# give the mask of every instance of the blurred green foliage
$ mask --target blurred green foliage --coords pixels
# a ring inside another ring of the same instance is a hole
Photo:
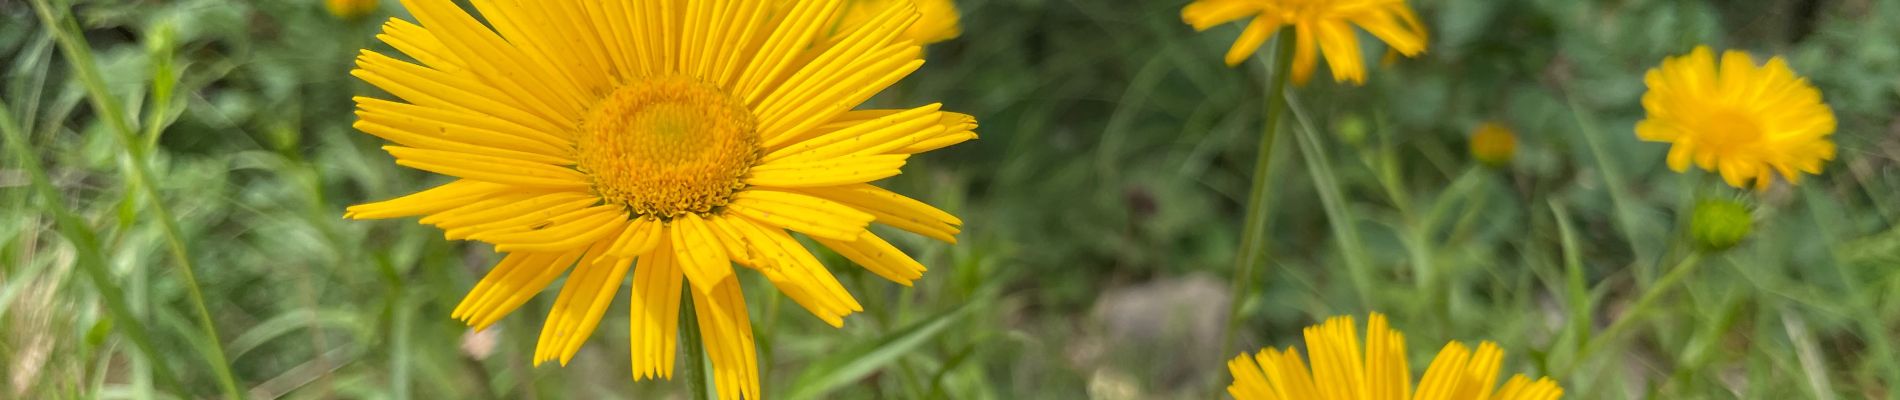
[[[1322,76],[1295,93],[1316,142],[1277,146],[1269,258],[1242,310],[1243,349],[1297,345],[1300,328],[1328,315],[1386,312],[1409,337],[1416,370],[1444,340],[1496,340],[1510,353],[1505,370],[1554,376],[1577,398],[1889,398],[1900,395],[1900,273],[1900,120],[1900,2],[1890,0],[1413,0],[1433,35],[1427,55],[1374,67],[1366,87],[1337,86]],[[77,252],[32,191],[19,159],[0,164],[0,398],[198,398],[218,395],[204,336],[152,209],[166,206],[178,224],[229,365],[249,397],[266,398],[601,398],[679,393],[681,382],[632,383],[625,363],[627,323],[614,310],[574,365],[530,367],[527,356],[552,295],[543,296],[483,335],[470,332],[447,313],[495,258],[487,246],[441,240],[439,232],[404,221],[344,222],[344,205],[399,195],[442,179],[395,166],[372,137],[352,131],[352,95],[379,95],[347,74],[358,48],[388,49],[373,38],[383,17],[406,17],[395,1],[363,20],[338,20],[317,1],[83,1],[51,11],[76,17],[109,88],[151,149],[157,202],[129,189],[119,144],[28,1],[0,0],[0,95],[70,207],[100,234],[101,250],[138,320],[111,319],[98,290],[74,268]],[[1217,392],[1230,378],[1204,336],[1170,314],[1140,315],[1167,334],[1131,337],[1099,299],[1156,282],[1229,275],[1261,123],[1262,62],[1227,69],[1219,60],[1240,26],[1193,32],[1177,18],[1184,1],[966,0],[963,37],[930,47],[929,65],[873,103],[935,103],[979,117],[983,139],[920,157],[888,186],[963,216],[966,232],[956,246],[891,234],[932,270],[914,289],[890,285],[828,253],[826,261],[868,309],[832,330],[749,276],[748,289],[769,394],[853,398],[1201,398]],[[1760,194],[1733,192],[1703,173],[1676,174],[1663,166],[1664,145],[1635,139],[1645,70],[1700,43],[1783,57],[1821,89],[1839,117],[1840,156],[1820,177]],[[1623,336],[1595,337],[1661,276],[1692,254],[1686,222],[1697,200],[1749,196],[1756,232],[1733,250],[1701,257],[1701,268]],[[1502,169],[1483,168],[1463,151],[1467,135],[1485,120],[1503,122],[1519,134],[1516,161]],[[1181,314],[1225,310],[1219,293],[1191,293]],[[122,334],[130,324],[150,332],[160,357],[145,357]],[[1318,159],[1332,174],[1318,182],[1343,195],[1342,206],[1328,211],[1313,172]],[[154,376],[154,364],[178,372],[181,393]],[[1362,283],[1348,276],[1349,255],[1368,268]]]

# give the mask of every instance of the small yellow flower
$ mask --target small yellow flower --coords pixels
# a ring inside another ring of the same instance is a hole
[[[1370,317],[1363,350],[1357,337],[1353,318],[1344,316],[1331,318],[1321,325],[1308,327],[1304,333],[1312,365],[1304,364],[1297,350],[1263,349],[1257,356],[1241,355],[1229,361],[1228,366],[1235,379],[1227,391],[1239,400],[1557,400],[1563,395],[1562,388],[1548,378],[1530,379],[1521,374],[1513,376],[1501,387],[1495,386],[1503,355],[1502,351],[1492,342],[1481,342],[1475,351],[1460,342],[1453,341],[1446,345],[1432,362],[1415,392],[1407,362],[1403,333],[1389,329],[1385,316],[1374,312]]]
[[[332,15],[342,19],[353,19],[365,16],[375,11],[380,4],[380,0],[324,0],[326,8]]]
[[[960,21],[960,14],[953,0],[848,0],[833,34],[835,38],[867,23],[878,12],[897,2],[906,1],[914,4],[919,15],[918,20],[902,33],[900,37],[914,42],[919,45],[926,45],[954,39],[961,34]]]
[[[1322,51],[1336,81],[1364,84],[1365,64],[1353,25],[1363,29],[1407,57],[1414,57],[1426,51],[1427,33],[1412,9],[1402,0],[1197,0],[1182,9],[1183,20],[1199,32],[1213,26],[1250,17],[1251,21],[1226,55],[1226,63],[1232,66],[1244,61],[1282,27],[1292,26],[1296,48],[1292,67],[1292,80],[1303,85],[1310,77]]]
[[[1700,46],[1686,56],[1671,57],[1644,76],[1649,90],[1641,100],[1649,115],[1634,128],[1638,137],[1645,141],[1673,143],[1666,161],[1673,170],[1681,172],[1693,164],[1707,171],[1718,172],[1729,185],[1740,188],[1752,181],[1758,191],[1768,188],[1776,172],[1793,184],[1800,182],[1801,172],[1820,174],[1824,162],[1835,158],[1836,147],[1829,137],[1836,128],[1836,118],[1816,88],[1799,76],[1779,57],[1771,58],[1765,66],[1758,66],[1746,52],[1730,50],[1722,55],[1719,66],[1711,48]]]
[[[1469,150],[1472,156],[1483,164],[1494,167],[1508,165],[1514,156],[1516,145],[1516,137],[1513,131],[1500,123],[1492,122],[1486,122],[1479,125],[1469,140]]]

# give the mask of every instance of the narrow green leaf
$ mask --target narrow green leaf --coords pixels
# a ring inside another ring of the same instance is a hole
[[[1592,311],[1593,307],[1583,271],[1582,256],[1576,237],[1575,231],[1565,207],[1553,199],[1549,204],[1560,231],[1560,245],[1563,252],[1564,266],[1566,274],[1566,295],[1571,316],[1568,326],[1577,345],[1589,342],[1591,329],[1594,325]]]
[[[1357,228],[1358,221],[1345,201],[1341,183],[1332,169],[1332,165],[1304,108],[1292,92],[1285,92],[1286,105],[1298,127],[1294,131],[1303,159],[1318,191],[1323,208],[1339,246],[1341,256],[1347,265],[1348,272],[1363,307],[1376,308],[1370,296],[1374,291],[1370,266],[1365,258],[1370,253],[1365,249]],[[1428,266],[1421,272],[1433,272]]]
[[[878,340],[842,350],[833,355],[812,364],[794,381],[790,394],[784,397],[791,399],[806,399],[819,398],[833,390],[868,376],[927,342],[974,309],[972,302],[886,335]]]

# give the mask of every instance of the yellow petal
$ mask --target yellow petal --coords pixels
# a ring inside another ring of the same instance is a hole
[[[497,251],[510,252],[520,251],[537,252],[563,251],[589,246],[607,235],[621,231],[626,224],[627,216],[620,207],[603,205],[586,209],[548,219],[546,228],[525,231],[475,236],[479,240],[495,244]]]
[[[761,137],[769,143],[778,136],[802,132],[856,106],[921,66],[922,49],[917,46],[893,41],[901,29],[916,18],[909,2],[899,2],[876,18],[879,23],[865,25],[847,35],[842,42],[827,49],[788,78],[784,85],[777,88],[754,108],[759,118]],[[896,17],[908,14],[909,18]]]
[[[927,268],[894,246],[869,231],[864,231],[856,241],[839,241],[820,238],[814,238],[819,242],[879,276],[905,286],[911,286],[913,281],[921,277]]]
[[[737,90],[746,104],[757,105],[767,95],[775,92],[788,73],[800,70],[794,62],[809,47],[820,31],[826,27],[841,8],[842,2],[838,0],[811,0],[795,2],[758,50],[752,62],[738,80]]]
[[[731,261],[725,253],[724,246],[697,213],[685,213],[671,221],[669,228],[675,251],[676,259],[688,281],[692,286],[702,292],[709,292],[720,282],[732,276]]]
[[[479,286],[468,294],[463,301],[467,308],[459,318],[478,330],[486,328],[530,299],[549,284],[584,254],[581,250],[563,253],[520,253],[510,254],[509,258],[522,257],[520,264],[514,267],[512,272],[497,270],[507,275],[497,276],[491,273],[489,277],[496,279],[493,284],[484,288]]]
[[[583,190],[591,185],[587,177],[575,170],[552,165],[505,158],[447,151],[384,145],[383,149],[398,159],[397,163],[404,166],[456,177],[502,184],[564,190]]]
[[[783,159],[816,159],[850,154],[857,150],[876,145],[928,127],[941,119],[940,104],[932,104],[907,110],[888,112],[873,111],[869,113],[858,111],[841,115],[826,125],[807,131],[816,137],[807,138],[789,135],[779,137],[785,139],[782,143],[769,141],[763,145],[771,151],[760,160],[767,163]],[[856,120],[871,113],[882,114],[873,118]]]
[[[695,311],[707,352],[712,362],[717,390],[721,399],[759,399],[759,384],[755,345],[748,313],[737,279],[727,279],[718,283],[710,293],[692,292]]]
[[[1255,18],[1242,32],[1225,57],[1226,64],[1230,66],[1238,65],[1254,54],[1260,46],[1282,27],[1279,19],[1262,15]]]
[[[1454,341],[1449,343],[1441,350],[1428,367],[1415,395],[1414,400],[1457,400],[1456,393],[1461,383],[1467,364],[1471,357],[1471,351],[1462,343]]]
[[[825,159],[800,162],[786,162],[770,163],[753,167],[744,181],[751,185],[780,188],[802,188],[835,186],[870,182],[898,175],[902,166],[907,162],[908,155],[875,155]]]
[[[416,59],[437,70],[452,74],[465,68],[465,64],[437,40],[434,35],[424,28],[408,21],[392,17],[383,26],[383,32],[377,35],[377,39]]]
[[[506,186],[473,180],[457,180],[433,188],[389,200],[352,206],[346,209],[345,218],[360,219],[376,219],[395,218],[428,214],[452,208],[472,199],[488,196],[506,189]]]
[[[735,219],[732,226],[759,250],[759,263],[757,267],[775,286],[805,309],[834,327],[842,327],[842,318],[864,309],[824,266],[817,258],[782,229],[764,226],[741,219]]]
[[[532,107],[551,111],[568,121],[579,121],[584,109],[581,91],[562,79],[541,79],[533,88],[527,85],[522,77],[539,77],[554,76],[554,72],[543,69],[530,58],[452,2],[441,0],[402,0],[403,5],[427,28],[437,34],[437,38],[460,59],[468,62],[469,70],[505,93],[518,94],[522,103]]]
[[[1239,400],[1278,400],[1283,399],[1272,390],[1261,368],[1249,355],[1243,353],[1228,362],[1228,368],[1234,379],[1234,383],[1227,387],[1229,394]]]
[[[733,200],[727,206],[730,211],[768,225],[789,229],[817,237],[844,240],[854,239],[874,219],[872,215],[833,201],[798,193],[771,190],[753,189],[736,193]]]
[[[631,365],[635,379],[671,378],[675,361],[679,307],[683,275],[675,259],[669,240],[661,240],[654,251],[640,258],[634,274],[629,303],[630,314],[629,321],[630,329]]]
[[[873,215],[876,222],[953,244],[957,242],[955,235],[959,234],[962,221],[953,215],[922,202],[869,184],[858,184],[833,187],[801,189],[806,193],[840,203],[860,211]]]
[[[665,238],[662,222],[652,218],[641,217],[630,221],[626,228],[610,249],[612,254],[620,258],[632,258],[648,254],[654,250]]]
[[[579,348],[594,331],[624,279],[630,263],[607,255],[608,243],[601,240],[588,249],[588,253],[578,264],[563,287],[554,307],[550,311],[541,333],[540,341],[536,349],[536,362],[557,359],[561,365],[567,365]]]

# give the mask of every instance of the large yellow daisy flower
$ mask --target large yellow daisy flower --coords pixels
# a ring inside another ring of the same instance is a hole
[[[1836,128],[1836,118],[1817,89],[1794,72],[1781,57],[1774,57],[1761,67],[1745,52],[1730,50],[1723,53],[1719,66],[1712,50],[1701,45],[1685,56],[1667,58],[1660,67],[1648,71],[1644,80],[1650,90],[1641,98],[1648,117],[1636,125],[1636,134],[1645,141],[1673,143],[1666,161],[1674,171],[1685,171],[1692,163],[1707,171],[1718,172],[1730,186],[1742,188],[1752,180],[1756,189],[1768,189],[1776,171],[1791,183],[1798,183],[1802,172],[1818,175],[1824,162],[1835,158],[1836,146],[1829,138]]]
[[[1358,26],[1407,57],[1415,57],[1426,50],[1427,33],[1412,9],[1402,0],[1196,0],[1182,10],[1182,19],[1198,31],[1251,16],[1252,20],[1226,55],[1225,62],[1231,66],[1237,65],[1250,56],[1282,27],[1291,26],[1294,32],[1295,50],[1291,78],[1298,84],[1307,83],[1322,51],[1336,81],[1364,84],[1365,64],[1353,26]]]
[[[672,376],[682,290],[693,302],[721,398],[758,398],[759,380],[748,313],[732,263],[754,269],[808,311],[835,327],[862,307],[791,233],[803,234],[889,280],[908,285],[926,268],[866,229],[872,221],[952,243],[962,223],[950,214],[868,183],[896,175],[909,156],[975,138],[973,117],[940,110],[937,104],[907,109],[852,109],[922,65],[920,46],[899,36],[918,16],[908,3],[895,3],[830,43],[813,42],[842,10],[842,2],[811,0],[780,8],[771,0],[729,1],[699,0],[579,1],[473,0],[481,20],[447,0],[404,0],[420,24],[392,18],[379,38],[419,64],[364,50],[352,74],[402,100],[358,97],[358,129],[395,143],[384,148],[402,165],[460,179],[401,198],[350,207],[346,216],[359,219],[422,216],[421,222],[443,228],[447,238],[488,242],[505,256],[452,313],[479,330],[495,323],[565,273],[560,294],[542,329],[535,360],[568,362],[591,333],[629,274],[632,368],[636,379]]]
[[[1548,378],[1531,379],[1516,374],[1501,387],[1495,386],[1503,355],[1502,351],[1492,342],[1481,342],[1475,351],[1455,340],[1446,345],[1431,363],[1418,387],[1414,390],[1407,361],[1403,334],[1389,328],[1385,315],[1374,313],[1370,315],[1363,353],[1351,317],[1335,317],[1318,326],[1307,327],[1304,334],[1312,362],[1310,370],[1296,350],[1267,348],[1252,357],[1243,353],[1227,363],[1235,381],[1227,390],[1238,400],[1555,400],[1562,396],[1562,389]]]

